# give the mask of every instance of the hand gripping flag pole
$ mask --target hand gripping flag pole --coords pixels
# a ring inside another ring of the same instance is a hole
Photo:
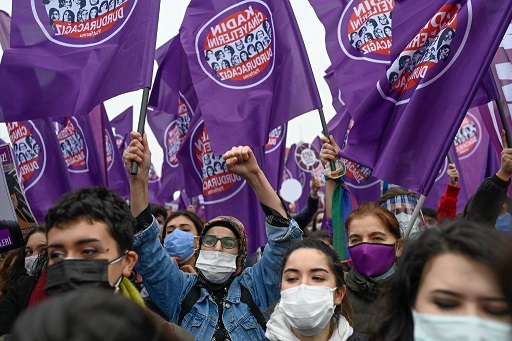
[[[141,107],[138,124],[137,131],[138,132],[142,135],[144,134],[144,130],[146,118],[148,103],[150,87],[144,87],[143,90],[142,100]],[[135,175],[137,175],[138,169],[139,166],[137,162],[133,162],[132,164],[132,168],[130,174]]]

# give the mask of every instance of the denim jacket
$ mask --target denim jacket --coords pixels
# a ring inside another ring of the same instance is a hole
[[[281,264],[287,248],[293,240],[301,239],[302,232],[294,220],[290,220],[289,227],[276,227],[266,223],[266,229],[268,240],[261,260],[253,266],[246,269],[231,282],[223,307],[222,320],[226,329],[232,340],[262,340],[265,336],[264,332],[246,304],[240,301],[241,291],[241,285],[245,286],[250,292],[255,303],[262,311],[280,298],[279,284],[281,279]],[[172,322],[178,323],[182,300],[196,283],[198,279],[197,275],[182,272],[176,263],[168,255],[163,248],[157,236],[158,232],[158,225],[154,217],[152,224],[146,229],[135,235],[135,251],[140,256],[135,268],[143,278],[145,287],[153,300]],[[184,317],[181,326],[193,334],[196,340],[211,340],[217,323],[218,315],[217,305],[206,289],[201,287],[200,297],[189,313]]]

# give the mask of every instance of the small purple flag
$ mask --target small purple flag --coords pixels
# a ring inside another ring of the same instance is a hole
[[[228,215],[236,217],[244,224],[247,232],[249,247],[248,253],[254,253],[257,248],[266,244],[265,220],[256,196],[246,181],[239,176],[228,171],[222,155],[213,153],[208,133],[202,120],[200,110],[197,110],[191,123],[189,132],[178,155],[187,179],[185,189],[188,195],[195,196],[199,194],[203,195],[206,214],[206,219],[209,220],[220,215]],[[259,164],[262,164],[264,153],[263,148],[253,150]]]
[[[40,119],[32,121],[10,122],[6,123],[10,139],[13,146],[15,159],[18,166],[21,182],[23,186],[29,203],[37,221],[44,221],[45,216],[48,209],[57,202],[64,193],[71,191],[69,176],[57,139],[54,126],[50,119]]]
[[[126,92],[151,86],[160,0],[129,0],[103,1],[99,7],[91,2],[81,1],[38,1],[13,1],[12,12],[11,48],[4,53],[0,67],[0,121],[15,121],[47,117],[68,116],[70,112],[77,116],[85,115],[105,100]]]
[[[130,141],[131,141],[130,134],[133,129],[133,107],[129,107],[124,111],[110,121],[112,128],[113,128],[116,145],[121,153],[123,153],[125,148],[128,146]]]
[[[279,189],[282,182],[283,169],[285,162],[287,128],[287,124],[283,124],[270,132],[268,141],[265,147],[264,173],[272,186],[275,190]]]
[[[57,133],[58,143],[68,170],[69,174],[71,189],[75,189],[92,186],[105,185],[104,176],[93,132],[91,128],[88,115],[78,117],[69,117],[53,120],[58,126]]]
[[[179,114],[174,115],[149,108],[147,118],[150,126],[158,142],[162,148],[164,158],[162,166],[162,177],[160,181],[160,189],[157,195],[157,201],[164,204],[173,201],[173,193],[184,188],[184,175],[183,170],[177,156],[178,152],[182,145],[189,128],[192,114],[192,109],[186,105],[186,100],[181,102]]]
[[[488,69],[494,52],[497,48],[512,16],[512,3],[508,1],[452,1],[440,0],[424,2],[419,7],[416,1],[404,0],[397,3],[393,11],[394,30],[391,57],[392,63],[357,111],[350,111],[355,123],[351,130],[346,147],[342,152],[345,157],[372,168],[376,177],[411,189],[426,195],[432,186],[459,126],[469,107],[480,83]]]
[[[99,108],[102,113],[102,123],[103,129],[99,131],[102,132],[104,148],[104,153],[103,157],[107,173],[107,187],[113,190],[117,194],[126,199],[129,199],[129,183],[128,174],[125,168],[121,153],[117,147],[110,123],[106,112],[102,104]]]
[[[188,58],[190,70],[205,122],[209,132],[213,151],[221,153],[236,145],[264,146],[268,140],[268,134],[275,128],[302,114],[321,107],[321,103],[302,38],[295,19],[289,0],[268,0],[264,2],[255,0],[242,1],[236,0],[215,1],[209,0],[191,0],[180,30],[181,41]]]
[[[489,135],[483,122],[479,107],[469,109],[466,114],[455,136],[454,141],[456,152],[460,165],[459,172],[464,179],[464,186],[468,194],[473,195],[485,177],[492,175],[499,170],[499,161],[496,157],[497,154],[490,141]],[[493,169],[492,174],[487,173],[486,169]]]
[[[6,50],[10,45],[10,27],[11,19],[9,15],[5,12],[1,10],[0,11],[0,46],[2,50]]]

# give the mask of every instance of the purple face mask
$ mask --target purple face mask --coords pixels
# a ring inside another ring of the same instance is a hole
[[[353,266],[357,272],[363,275],[371,277],[379,276],[386,273],[393,265],[395,261],[395,244],[389,244],[365,243],[361,243],[354,246],[349,247],[349,251],[352,259]]]

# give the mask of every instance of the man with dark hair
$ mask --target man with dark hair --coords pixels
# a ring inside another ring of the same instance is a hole
[[[17,297],[25,298],[24,306],[19,307],[18,313],[25,309],[29,304],[38,303],[33,301],[34,296],[39,301],[45,299],[42,289],[46,295],[52,297],[77,289],[100,289],[122,294],[141,305],[144,305],[142,298],[134,285],[128,279],[132,274],[132,270],[139,257],[133,250],[135,221],[125,200],[106,188],[95,187],[93,188],[83,188],[63,195],[57,203],[49,209],[45,219],[47,230],[47,248],[48,264],[47,273],[31,286],[25,286],[26,291]],[[176,335],[176,340],[189,340],[189,334],[174,324],[161,321],[167,332]],[[12,317],[12,313],[1,302],[0,307],[0,321],[6,316]],[[162,319],[154,315],[157,320]]]

